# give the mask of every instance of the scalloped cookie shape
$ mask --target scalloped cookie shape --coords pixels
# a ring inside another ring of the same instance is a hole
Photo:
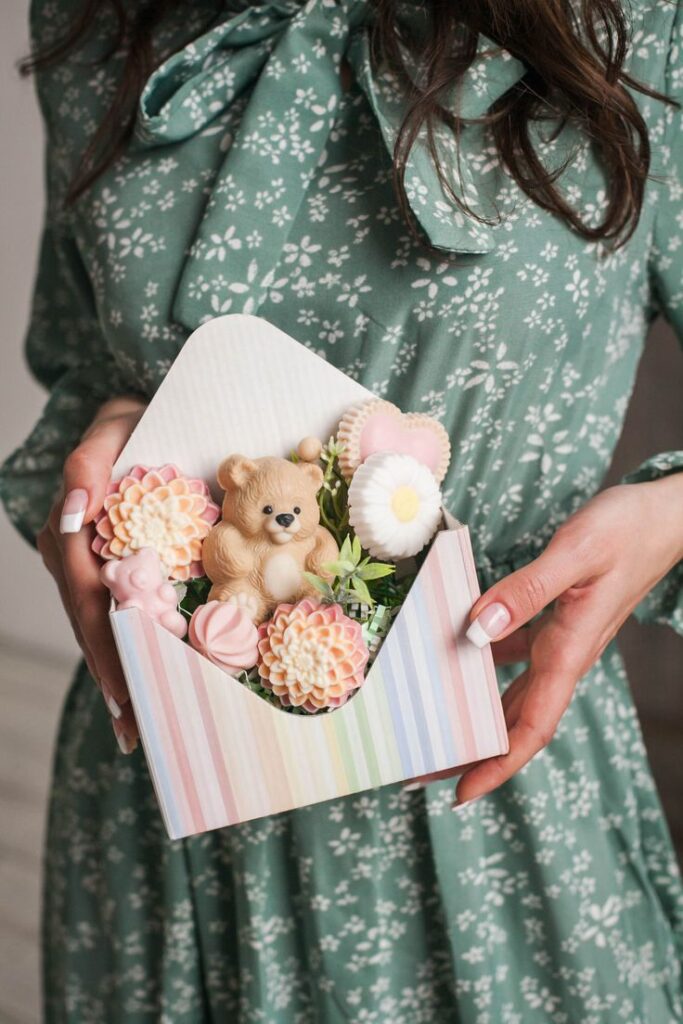
[[[439,484],[444,480],[450,461],[451,449],[449,437],[444,427],[435,419],[425,414],[417,413],[403,413],[396,405],[381,399],[373,399],[351,407],[342,417],[337,434],[338,439],[345,447],[338,461],[344,475],[348,480],[360,465],[373,454],[383,451],[409,455],[430,469]]]

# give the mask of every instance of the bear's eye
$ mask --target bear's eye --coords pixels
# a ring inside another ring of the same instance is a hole
[[[295,506],[293,510],[294,514],[299,515],[301,512],[301,510],[299,506]]]
[[[263,514],[268,515],[272,514],[274,508],[270,505],[265,505],[262,510]]]

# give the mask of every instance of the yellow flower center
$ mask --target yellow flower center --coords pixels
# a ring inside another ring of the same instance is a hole
[[[415,489],[408,485],[401,485],[393,493],[391,499],[391,508],[393,513],[400,522],[407,522],[412,521],[416,517],[419,507],[419,497]]]

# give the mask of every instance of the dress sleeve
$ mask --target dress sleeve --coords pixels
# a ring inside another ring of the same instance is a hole
[[[32,374],[49,392],[49,397],[39,420],[26,440],[0,467],[0,495],[10,518],[24,537],[32,543],[46,519],[59,486],[65,458],[76,445],[102,403],[116,394],[129,394],[134,391],[124,379],[106,345],[98,320],[90,284],[74,240],[50,224],[49,214],[42,236],[24,353]]]
[[[655,160],[662,167],[662,181],[652,183],[658,191],[653,240],[650,257],[650,274],[654,313],[660,313],[672,327],[683,346],[683,9],[679,6],[674,19],[664,91],[682,106],[678,110],[668,106],[663,116],[665,127],[661,136],[652,140]],[[648,595],[634,612],[640,621],[668,624],[683,635],[683,562],[680,562]],[[683,449],[654,455],[623,479],[627,484],[653,480],[683,469]]]
[[[36,92],[45,130],[45,181],[46,209],[24,350],[31,373],[50,393],[42,414],[26,441],[0,467],[0,495],[9,516],[23,536],[32,543],[46,519],[60,483],[65,458],[76,445],[102,403],[110,397],[140,390],[126,381],[107,345],[98,314],[90,278],[79,251],[64,198],[73,154],[80,152],[86,140],[86,128],[63,114],[64,68],[60,67],[40,70],[35,77]],[[46,0],[31,0],[30,32],[36,49],[49,44],[67,28],[75,9],[71,0],[62,4],[47,4]]]

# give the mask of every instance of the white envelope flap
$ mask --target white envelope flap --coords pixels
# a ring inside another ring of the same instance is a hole
[[[158,466],[174,461],[184,474],[204,479],[217,497],[220,493],[214,480],[218,464],[229,454],[240,453],[252,458],[270,455],[286,457],[304,436],[315,436],[325,442],[336,430],[341,417],[350,405],[374,397],[372,393],[274,326],[259,318],[242,314],[222,316],[208,322],[195,331],[180,352],[115,465],[114,478],[122,476],[134,465]]]

